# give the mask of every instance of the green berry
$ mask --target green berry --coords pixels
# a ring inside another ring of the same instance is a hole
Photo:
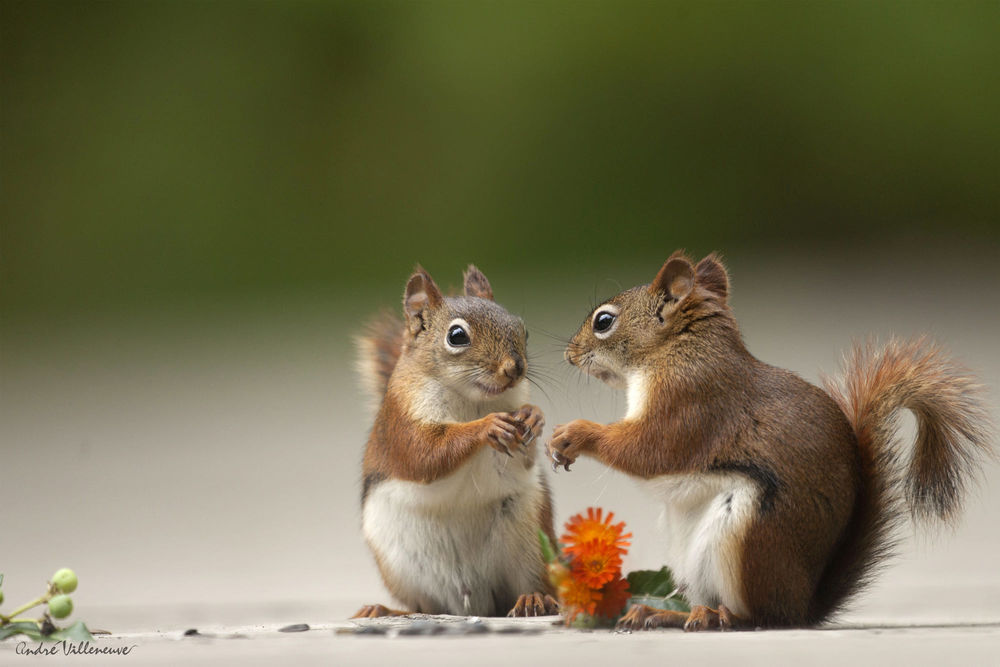
[[[48,603],[49,613],[55,618],[61,619],[71,615],[73,608],[73,603],[69,596],[64,594],[60,594],[51,598]]]
[[[61,568],[51,577],[51,582],[61,593],[71,593],[75,591],[78,584],[78,580],[76,575],[71,569],[65,568]]]

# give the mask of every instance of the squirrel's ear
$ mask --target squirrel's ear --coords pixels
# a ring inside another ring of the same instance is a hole
[[[696,274],[698,284],[710,291],[719,296],[724,300],[728,297],[729,287],[729,280],[727,272],[720,259],[714,252],[700,261],[696,267]]]
[[[474,265],[470,264],[464,275],[464,290],[466,296],[477,297],[489,300],[493,300],[493,294],[491,286],[485,275]]]
[[[406,286],[403,303],[407,326],[410,333],[415,336],[422,330],[426,328],[427,320],[426,314],[429,309],[437,309],[443,302],[443,297],[439,289],[430,276],[423,268],[418,265]]]
[[[681,299],[691,291],[694,283],[694,270],[690,262],[679,250],[673,254],[664,264],[649,287],[649,291],[653,294],[664,294],[673,299]]]

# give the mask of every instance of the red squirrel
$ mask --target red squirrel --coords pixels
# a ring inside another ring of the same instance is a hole
[[[528,404],[526,330],[523,322],[495,302],[489,280],[472,264],[464,275],[464,296],[445,297],[427,272],[418,266],[406,285],[403,303],[405,323],[388,316],[375,321],[359,339],[359,370],[365,386],[379,405],[363,458],[362,529],[387,589],[407,608],[401,611],[380,605],[364,606],[354,617],[373,617],[414,612],[490,616],[532,616],[558,612],[537,535],[541,529],[554,541],[552,502],[540,457],[537,466],[534,443],[545,423],[539,407]]]
[[[729,281],[726,269],[714,253],[695,264],[679,251],[666,261],[652,282],[623,292],[595,308],[565,349],[567,362],[627,392],[628,410],[623,420],[607,425],[579,419],[556,427],[546,448],[555,469],[586,455],[640,480],[663,506],[662,527],[668,542],[666,562],[693,607],[689,614],[634,605],[618,623],[623,630],[678,626],[690,631],[713,628],[813,626],[831,617],[870,581],[876,567],[893,551],[893,531],[909,509],[915,519],[953,520],[959,512],[965,484],[991,450],[992,428],[976,380],[927,341],[890,342],[882,348],[857,345],[848,361],[842,387],[828,380],[825,392],[791,372],[760,362],[746,348],[728,303]],[[919,428],[912,455],[904,457],[896,440],[897,414],[902,407],[913,411]]]

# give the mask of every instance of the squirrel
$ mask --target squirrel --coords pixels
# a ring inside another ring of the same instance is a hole
[[[540,616],[559,612],[539,543],[539,529],[554,542],[553,507],[541,456],[536,464],[535,439],[541,434],[545,420],[539,408],[528,403],[526,330],[522,321],[494,302],[492,288],[485,275],[471,264],[464,275],[464,296],[444,297],[430,275],[418,265],[406,285],[403,301],[404,323],[389,314],[376,319],[357,340],[361,382],[379,405],[363,457],[362,528],[385,585],[406,611],[375,604],[363,607],[353,618],[419,613],[491,616]]]
[[[843,386],[825,378],[825,391],[794,374],[759,361],[747,350],[729,305],[729,274],[715,253],[695,264],[678,250],[663,265],[651,283],[627,290],[596,307],[569,343],[564,354],[569,363],[627,393],[627,413],[621,421],[606,425],[580,419],[556,427],[546,448],[555,470],[585,455],[638,479],[664,507],[660,526],[666,538],[666,562],[692,606],[690,612],[665,611],[634,604],[618,623],[622,630],[681,626],[687,631],[764,627],[809,627],[829,619],[871,581],[874,572],[894,550],[893,532],[909,509],[914,519],[955,520],[967,481],[992,451],[992,427],[975,378],[926,340],[890,341],[880,349],[869,343],[856,345],[846,364]],[[918,429],[912,454],[905,460],[896,441],[897,415],[902,407],[914,412]]]

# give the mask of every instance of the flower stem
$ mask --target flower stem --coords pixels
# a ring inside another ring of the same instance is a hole
[[[48,601],[51,596],[51,591],[50,591],[36,599],[16,609],[8,616],[0,616],[3,620],[3,624],[10,623],[14,617],[25,611]]]

